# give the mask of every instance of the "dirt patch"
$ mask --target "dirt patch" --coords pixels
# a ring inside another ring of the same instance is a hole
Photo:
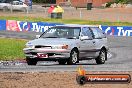
[[[0,88],[132,88],[132,83],[126,84],[86,84],[82,86],[77,84],[76,79],[76,74],[78,73],[74,72],[48,72],[42,73],[36,72],[34,73],[0,73]],[[108,74],[110,73],[115,74],[130,74],[132,77],[132,72],[87,72],[90,74],[99,74],[103,73]]]

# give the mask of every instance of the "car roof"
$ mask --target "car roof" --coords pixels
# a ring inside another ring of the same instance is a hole
[[[67,24],[63,25],[57,25],[55,26],[66,27],[99,27],[99,25],[86,25],[74,24]]]

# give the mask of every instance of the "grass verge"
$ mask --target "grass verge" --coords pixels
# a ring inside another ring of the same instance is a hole
[[[27,40],[18,39],[4,38],[0,38],[0,60],[10,60],[21,59],[25,58],[23,51],[24,46],[27,41]]]
[[[105,21],[107,22],[103,21],[93,21],[85,20],[71,19],[53,19],[47,18],[35,17],[21,16],[16,17],[12,16],[0,16],[0,19],[3,20],[12,20],[25,21],[40,22],[53,22],[58,23],[73,24],[81,24],[96,25],[101,25],[116,26],[132,26],[132,21],[131,23],[129,22],[111,22]]]

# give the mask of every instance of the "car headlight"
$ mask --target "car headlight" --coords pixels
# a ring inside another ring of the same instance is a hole
[[[52,49],[62,49],[62,47],[60,46],[52,46]]]
[[[68,49],[68,45],[61,45],[59,46],[52,46],[52,49]]]

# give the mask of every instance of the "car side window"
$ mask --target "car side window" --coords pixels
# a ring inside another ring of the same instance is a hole
[[[98,28],[97,30],[100,37],[102,38],[106,38],[106,34],[101,30]]]
[[[106,36],[104,32],[100,29],[97,27],[93,27],[90,29],[92,29],[94,36],[94,38],[106,38]]]
[[[78,40],[80,32],[80,31],[79,27],[77,30],[77,27],[74,31],[74,38],[75,36]]]
[[[82,27],[82,36],[88,36],[91,40],[92,38],[92,34],[89,28],[88,27],[84,27],[83,29]]]

